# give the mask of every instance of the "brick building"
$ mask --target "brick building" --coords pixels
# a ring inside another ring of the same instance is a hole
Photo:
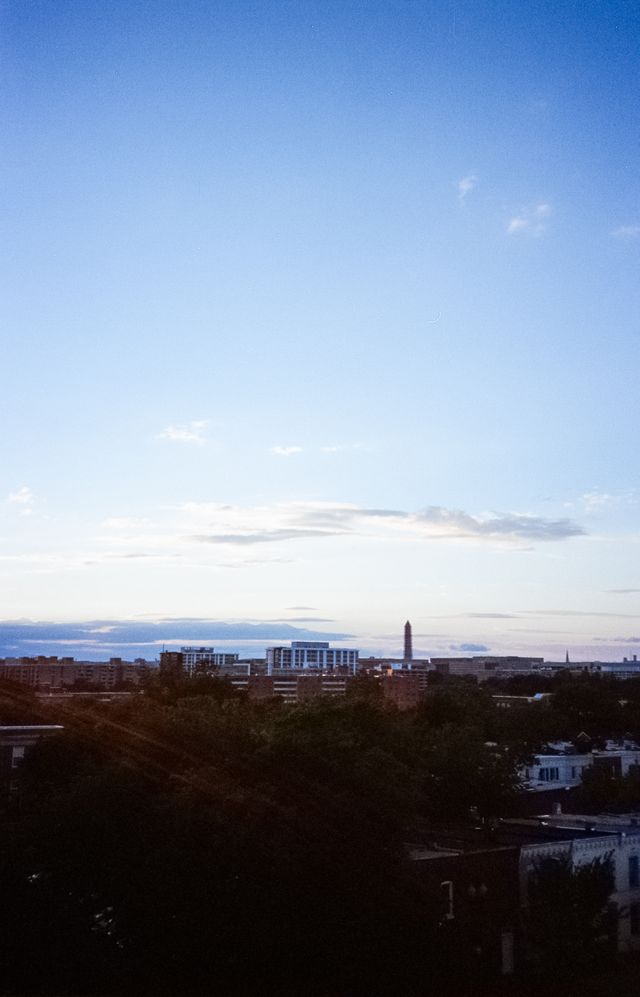
[[[0,679],[20,683],[41,692],[52,692],[93,686],[108,690],[124,686],[137,686],[155,665],[142,659],[131,662],[114,656],[107,661],[76,661],[73,657],[39,656],[35,657],[5,658],[0,659]]]

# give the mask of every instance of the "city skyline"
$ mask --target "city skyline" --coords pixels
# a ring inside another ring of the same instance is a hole
[[[93,640],[100,655],[118,629],[159,622],[167,641],[196,642],[234,631],[230,642],[259,647],[255,626],[351,642],[367,651],[402,655],[402,620],[412,620],[414,656],[482,652],[615,660],[640,647],[639,482],[635,465],[640,294],[640,192],[636,63],[640,16],[631,5],[379,2],[234,4],[62,2],[6,3],[0,13],[5,146],[2,204],[9,235],[3,247],[4,425],[0,467],[0,638],[40,642],[68,627],[67,642]]]

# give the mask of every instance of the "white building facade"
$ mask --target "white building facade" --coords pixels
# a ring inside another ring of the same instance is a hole
[[[332,648],[328,642],[312,641],[293,641],[290,646],[274,646],[266,649],[267,674],[272,676],[275,672],[289,670],[310,670],[328,672],[339,670],[347,670],[354,675],[358,667],[359,653],[358,649]]]
[[[182,647],[180,652],[183,656],[183,664],[184,674],[190,677],[199,672],[215,671],[236,664],[239,656],[235,653],[215,652],[214,647]]]
[[[594,859],[611,857],[615,879],[615,887],[609,901],[615,904],[620,914],[618,922],[618,950],[624,952],[640,950],[640,832],[632,829],[628,832],[562,841],[529,844],[522,847],[520,855],[520,881],[521,895],[525,908],[528,900],[528,884],[538,862],[545,859],[561,859],[568,860],[572,869],[591,863]]]
[[[523,786],[528,791],[537,791],[577,787],[581,784],[583,771],[594,766],[604,766],[610,774],[616,777],[626,777],[634,767],[640,767],[640,748],[599,751],[594,751],[583,754],[574,754],[564,753],[535,755],[531,764],[521,769],[520,774]]]

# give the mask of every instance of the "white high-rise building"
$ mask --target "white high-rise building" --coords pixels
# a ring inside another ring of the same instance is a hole
[[[198,672],[214,671],[237,663],[239,655],[235,653],[215,652],[213,647],[182,647],[181,651],[184,674],[190,676]]]
[[[355,673],[358,665],[359,653],[357,649],[332,648],[328,642],[312,641],[293,641],[290,646],[277,646],[266,649],[267,674],[271,675],[278,671],[285,670],[303,670],[334,671],[340,669],[348,669],[351,673]]]

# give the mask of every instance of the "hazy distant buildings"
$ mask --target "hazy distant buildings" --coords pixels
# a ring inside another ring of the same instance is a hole
[[[451,676],[473,676],[479,681],[495,676],[502,676],[506,677],[512,674],[518,674],[537,671],[544,666],[544,659],[535,657],[503,656],[484,656],[442,658],[436,657],[431,657],[431,665],[439,674]]]
[[[549,662],[546,666],[555,670],[568,669],[572,674],[589,673],[601,674],[622,679],[640,677],[640,663],[637,659],[637,654],[630,659],[625,657],[622,662],[584,661],[575,661],[565,666],[558,663]]]
[[[38,657],[0,658],[0,679],[17,682],[42,692],[69,691],[91,688],[98,688],[106,691],[138,686],[156,665],[141,658],[131,662],[114,656],[107,661],[77,661],[73,657],[37,656]]]
[[[355,649],[332,648],[328,642],[314,641],[293,641],[290,646],[275,646],[266,649],[267,674],[272,675],[277,672],[286,670],[305,671],[309,670],[327,672],[346,670],[355,675],[358,665],[359,651]]]

